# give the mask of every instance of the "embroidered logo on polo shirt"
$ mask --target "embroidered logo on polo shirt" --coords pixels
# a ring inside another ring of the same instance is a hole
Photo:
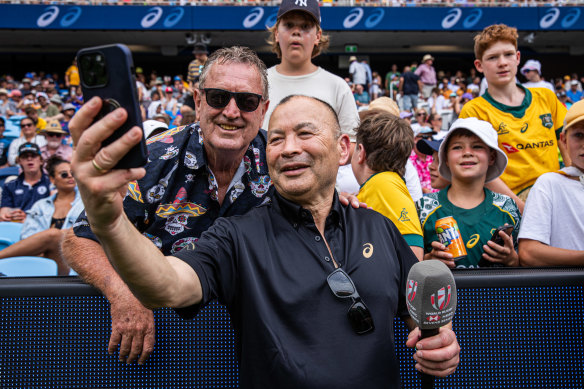
[[[47,194],[48,188],[45,186],[41,186],[37,188],[37,193],[40,195],[44,195],[46,192]]]
[[[16,194],[14,195],[22,195],[24,193],[23,189],[16,189],[14,193]]]
[[[367,259],[371,257],[373,253],[373,246],[371,243],[367,243],[363,245],[364,249],[363,250],[363,256]]]

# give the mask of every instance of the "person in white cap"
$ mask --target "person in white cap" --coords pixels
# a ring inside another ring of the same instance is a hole
[[[40,106],[37,110],[39,117],[45,119],[51,118],[59,114],[59,108],[51,103],[47,94],[43,92],[36,93],[36,98]]]
[[[328,47],[329,37],[323,33],[320,23],[320,12],[317,0],[308,0],[304,2],[298,2],[294,0],[283,0],[278,11],[276,24],[269,29],[270,37],[268,41],[281,62],[268,69],[268,73],[270,104],[261,128],[267,129],[272,112],[281,100],[290,94],[299,94],[319,98],[332,106],[338,116],[342,133],[348,134],[353,146],[355,141],[355,129],[359,123],[359,118],[355,101],[351,89],[343,79],[313,64],[311,59],[317,56]],[[339,169],[339,175],[346,174],[352,176],[350,165],[345,165]],[[348,187],[341,185],[339,191],[350,192]],[[366,83],[364,75],[362,83]]]
[[[529,59],[524,65],[521,69],[521,73],[528,81],[522,84],[525,88],[545,88],[549,89],[555,93],[555,88],[551,83],[546,81],[541,78],[541,64],[538,60]]]
[[[425,196],[416,204],[424,234],[424,260],[439,259],[451,268],[473,268],[493,265],[518,266],[519,262],[516,246],[517,230],[521,217],[516,204],[510,197],[497,193],[485,188],[485,184],[499,177],[507,165],[507,157],[497,144],[497,133],[490,123],[475,118],[457,119],[439,146],[439,174],[452,183],[444,189]],[[456,220],[467,252],[466,258],[454,261],[452,254],[445,251],[446,246],[439,241],[435,226],[436,221],[449,216]],[[512,236],[508,236],[502,230],[499,234],[503,241],[503,246],[489,241],[495,229],[506,224],[514,227]]]
[[[535,182],[525,206],[524,215],[519,235],[519,253],[521,266],[584,266],[584,208],[581,203],[584,198],[584,99],[572,105],[567,113],[560,139],[571,158],[572,165],[557,171],[544,174]]]

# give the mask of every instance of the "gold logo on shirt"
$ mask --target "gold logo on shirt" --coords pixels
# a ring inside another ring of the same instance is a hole
[[[509,130],[507,128],[507,124],[503,122],[501,122],[498,127],[497,131],[498,135],[502,135],[510,133],[509,132]]]
[[[472,249],[478,242],[480,238],[480,235],[478,234],[473,234],[475,235],[471,235],[470,239],[467,241],[466,246],[468,249]]]
[[[373,252],[373,246],[371,243],[367,243],[363,245],[364,249],[363,250],[363,256],[368,259],[369,258],[372,256]]]

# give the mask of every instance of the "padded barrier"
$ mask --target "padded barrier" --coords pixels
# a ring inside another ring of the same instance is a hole
[[[0,278],[0,387],[5,388],[59,388],[82,387],[105,388],[232,388],[238,386],[237,370],[233,334],[228,315],[223,307],[215,303],[209,305],[192,321],[183,321],[169,309],[156,310],[157,343],[153,354],[144,366],[120,364],[114,355],[107,354],[110,326],[108,302],[95,289],[82,283],[77,277]],[[485,269],[454,271],[459,293],[454,326],[461,348],[461,363],[456,373],[445,379],[437,379],[435,388],[580,388],[584,387],[583,327],[584,309],[584,268],[565,269]],[[396,343],[401,366],[403,388],[420,388],[420,383],[413,366],[412,351],[404,347],[407,332],[402,322],[396,319]]]

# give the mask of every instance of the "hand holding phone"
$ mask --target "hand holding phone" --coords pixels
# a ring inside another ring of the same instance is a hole
[[[490,239],[490,240],[499,245],[503,246],[504,244],[503,239],[498,232],[503,231],[510,237],[514,229],[514,226],[509,224],[505,224],[505,225],[498,227],[493,233]]]
[[[95,96],[101,97],[103,103],[101,110],[94,120],[96,122],[119,107],[123,107],[127,112],[127,121],[110,136],[102,142],[101,147],[105,147],[119,138],[135,126],[142,128],[142,118],[138,100],[138,94],[134,75],[133,62],[130,50],[125,45],[119,44],[108,45],[81,49],[77,54],[77,58],[84,100],[88,101]],[[118,162],[114,168],[119,169],[138,167],[145,165],[147,158],[145,138],[135,146]]]

